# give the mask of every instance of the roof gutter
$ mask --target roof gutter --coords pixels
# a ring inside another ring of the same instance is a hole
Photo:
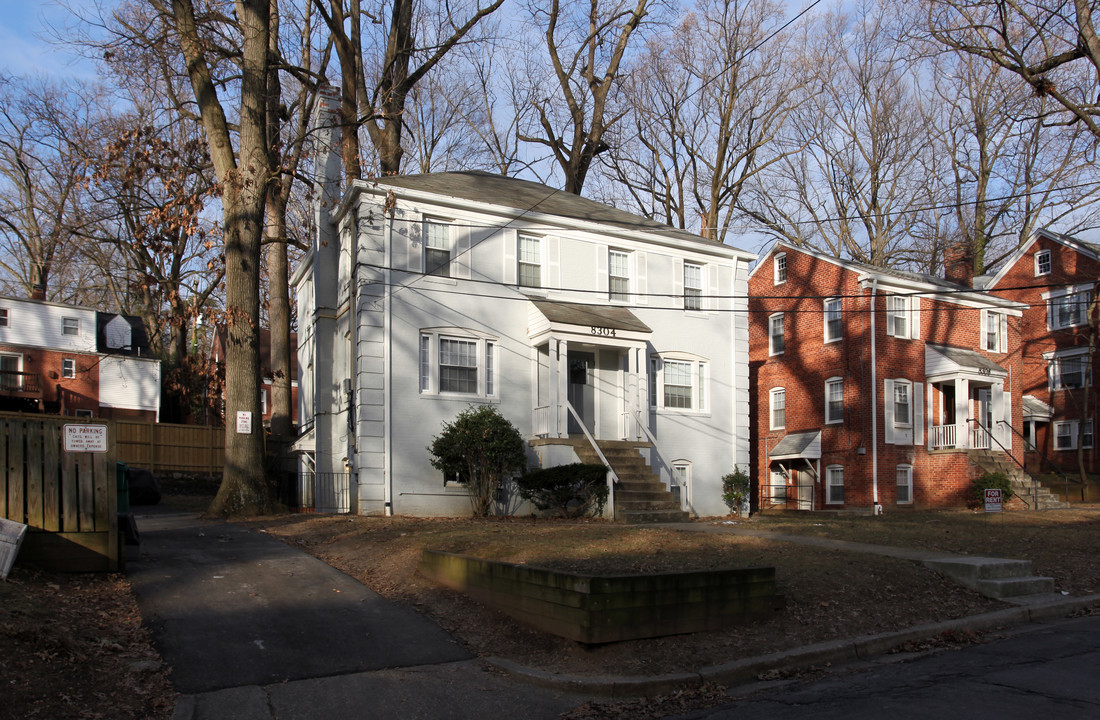
[[[879,501],[878,484],[878,470],[877,395],[877,354],[876,331],[876,301],[878,278],[872,276],[871,297],[870,327],[871,337],[871,374],[872,386],[871,390],[872,420],[872,475],[873,515],[882,515],[882,508]]]

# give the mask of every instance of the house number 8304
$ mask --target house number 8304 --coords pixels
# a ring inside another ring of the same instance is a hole
[[[616,330],[612,328],[606,327],[590,326],[590,334],[595,336],[612,337],[616,337]]]

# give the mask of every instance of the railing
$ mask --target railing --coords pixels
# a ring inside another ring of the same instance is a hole
[[[970,442],[969,447],[973,449],[983,449],[987,450],[992,448],[992,434],[989,429],[976,422],[975,418],[968,421],[976,424],[970,426]]]
[[[1024,443],[1025,451],[1038,452],[1041,458],[1040,467],[1040,473],[1042,469],[1042,461],[1046,461],[1048,466],[1056,473],[1063,478],[1065,485],[1065,493],[1066,503],[1069,504],[1069,493],[1070,477],[1050,462],[1045,453],[1042,452],[1035,446],[1018,430],[1009,423],[1002,420],[999,422],[1010,428],[1008,429],[1022,439]],[[1024,468],[1025,473],[1032,477],[1033,487],[1033,491],[1037,494],[1038,481],[1033,478]],[[1025,467],[1021,464],[1021,468]]]
[[[1035,504],[1029,503],[1022,496],[1018,496],[1022,502],[1030,508],[1038,506],[1037,491],[1038,482],[1026,471],[1025,466],[1018,460],[1012,454],[1001,442],[994,437],[992,432],[978,424],[977,427],[983,431],[988,442],[995,442],[1002,452],[1015,463],[1019,466],[1024,475],[1032,481],[1033,499]],[[978,420],[975,418],[969,418],[967,422],[977,424]],[[996,421],[1001,424],[1011,425],[1002,420]],[[979,449],[990,449],[991,445],[984,448],[976,448]]]
[[[675,479],[674,475],[675,471],[673,464],[669,461],[661,451],[656,439],[645,423],[643,423],[637,409],[623,414],[628,416],[632,415],[638,426],[651,444],[658,457],[664,465],[669,470],[669,481],[668,485],[670,493],[672,484]],[[689,510],[687,499],[687,495],[686,491],[681,491],[681,508],[685,510]],[[684,485],[680,482],[680,486],[683,490]]]
[[[533,412],[533,421],[534,433],[536,436],[543,437],[549,435],[550,423],[550,406],[536,406]]]
[[[598,444],[576,411],[570,403],[566,400],[565,407],[575,420],[599,458],[608,469],[608,475],[607,479],[608,487],[608,497],[607,506],[610,517],[614,518],[614,485],[618,482],[618,478],[611,464],[603,453]]]
[[[931,442],[932,449],[947,449],[957,447],[957,424],[948,424],[946,425],[935,425],[932,427]]]
[[[0,391],[11,393],[35,393],[39,392],[39,374],[14,371],[0,371]]]

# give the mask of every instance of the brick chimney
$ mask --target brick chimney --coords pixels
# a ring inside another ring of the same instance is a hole
[[[973,259],[970,244],[966,242],[956,242],[946,248],[944,261],[945,279],[951,282],[968,287],[973,287]]]
[[[30,299],[41,301],[46,301],[46,284],[36,283],[31,287]]]

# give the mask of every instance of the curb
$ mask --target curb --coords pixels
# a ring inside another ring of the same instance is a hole
[[[527,667],[502,658],[488,657],[482,660],[512,677],[536,686],[570,692],[617,698],[627,698],[665,694],[679,690],[697,688],[707,684],[735,685],[757,680],[760,674],[770,670],[793,671],[816,665],[866,659],[883,654],[900,645],[950,632],[987,630],[1028,624],[1066,617],[1070,614],[1100,604],[1100,593],[1081,597],[1060,599],[941,622],[920,625],[902,630],[820,643],[708,667],[695,672],[673,673],[656,676],[567,676]]]

